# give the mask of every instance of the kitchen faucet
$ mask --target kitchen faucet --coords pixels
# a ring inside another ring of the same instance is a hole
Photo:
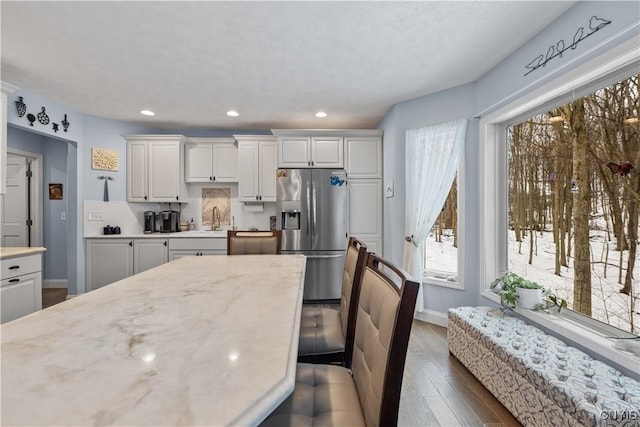
[[[212,230],[216,231],[220,229],[221,224],[220,223],[220,215],[217,206],[214,206],[212,212],[212,224],[211,226]]]

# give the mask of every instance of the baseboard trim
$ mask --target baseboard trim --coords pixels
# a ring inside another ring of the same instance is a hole
[[[43,280],[42,283],[42,288],[67,288],[68,290],[68,280],[64,279],[51,279],[47,280]]]
[[[444,327],[446,328],[448,325],[448,318],[447,314],[431,310],[423,310],[423,311],[415,313],[414,318],[422,321]]]

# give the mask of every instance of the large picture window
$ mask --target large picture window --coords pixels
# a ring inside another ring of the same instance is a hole
[[[638,252],[640,221],[640,170],[639,75],[633,75],[621,81],[507,127],[507,250],[508,270],[541,284],[569,302],[569,308],[594,319],[633,334],[640,334],[640,256]]]

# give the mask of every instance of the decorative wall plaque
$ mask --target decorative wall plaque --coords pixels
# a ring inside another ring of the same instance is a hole
[[[118,171],[119,164],[118,159],[118,152],[114,150],[99,148],[92,147],[92,169],[99,170],[114,171]]]

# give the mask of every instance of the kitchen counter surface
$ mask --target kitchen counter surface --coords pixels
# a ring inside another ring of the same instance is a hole
[[[208,230],[196,231],[192,230],[188,231],[171,233],[158,233],[160,232],[152,233],[133,233],[121,234],[103,235],[99,234],[93,235],[85,235],[84,238],[125,238],[136,238],[134,239],[143,238],[226,238],[227,236],[227,230],[222,230],[216,231]]]
[[[0,259],[7,259],[24,256],[41,253],[47,250],[43,247],[0,247]]]
[[[293,390],[294,384],[306,257],[299,255],[249,255],[184,257],[0,326],[2,366],[1,425],[257,425]]]

